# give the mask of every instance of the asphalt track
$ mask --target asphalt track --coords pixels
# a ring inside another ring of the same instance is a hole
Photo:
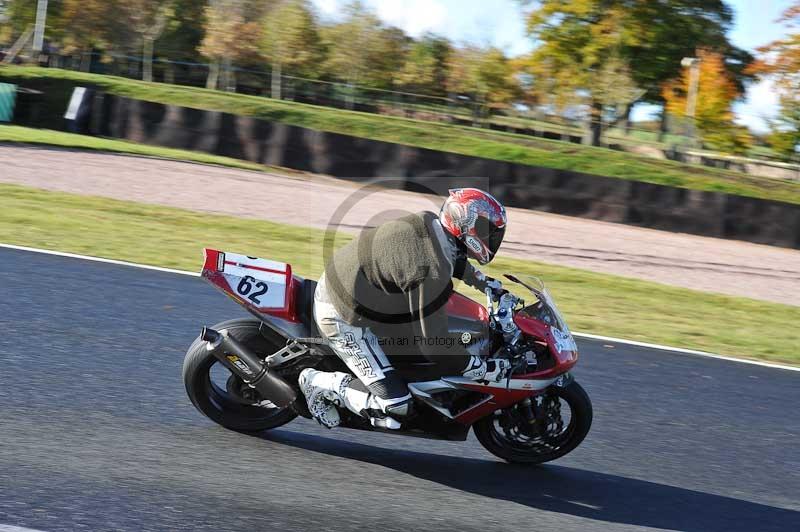
[[[575,375],[594,398],[595,424],[584,444],[569,456],[545,467],[521,468],[494,461],[476,442],[450,443],[338,430],[327,431],[304,419],[258,437],[222,430],[196,412],[184,394],[180,374],[183,353],[201,326],[243,314],[238,307],[197,278],[5,249],[0,250],[0,524],[48,531],[101,530],[635,530],[739,531],[800,530],[800,376],[794,372],[591,341],[580,341],[582,359]]]

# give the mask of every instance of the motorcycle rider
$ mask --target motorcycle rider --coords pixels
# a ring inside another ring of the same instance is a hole
[[[483,265],[491,261],[502,243],[507,221],[505,208],[490,194],[474,188],[452,189],[438,216],[431,212],[412,214],[365,231],[334,254],[316,288],[314,299],[315,321],[332,348],[358,379],[344,372],[323,372],[309,368],[300,373],[299,381],[312,415],[324,426],[331,428],[340,424],[338,405],[370,420],[374,426],[399,429],[402,421],[410,412],[413,401],[406,384],[387,358],[373,329],[380,324],[410,323],[423,354],[444,375],[461,375],[479,381],[500,381],[511,368],[506,359],[485,359],[469,353],[461,344],[434,341],[449,335],[445,305],[453,290],[452,278],[459,279],[483,292],[489,287],[497,298],[503,293],[500,282],[484,275],[467,261],[468,256]]]

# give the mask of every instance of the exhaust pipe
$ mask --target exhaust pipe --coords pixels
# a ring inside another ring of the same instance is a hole
[[[203,327],[200,338],[207,343],[206,349],[226,367],[259,393],[263,397],[281,408],[291,407],[295,408],[298,394],[295,389],[284,379],[279,375],[270,371],[264,362],[248,348],[229,335],[227,331],[219,332],[207,327]]]

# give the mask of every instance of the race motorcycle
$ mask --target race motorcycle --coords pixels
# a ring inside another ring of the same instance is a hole
[[[470,427],[486,450],[506,461],[520,463],[542,463],[564,456],[580,444],[591,427],[592,407],[588,395],[569,373],[578,360],[578,351],[572,335],[543,283],[535,277],[504,275],[532,300],[527,302],[509,292],[497,298],[487,289],[485,306],[455,291],[446,304],[451,339],[484,357],[506,357],[512,362],[513,371],[501,382],[475,381],[461,376],[431,377],[431,364],[420,356],[392,356],[391,348],[386,349],[396,369],[405,378],[415,402],[413,412],[399,431],[374,427],[365,419],[341,408],[341,427],[457,441],[466,440]],[[306,368],[350,372],[344,362],[330,349],[313,320],[313,295],[317,282],[294,275],[289,264],[206,248],[201,276],[249,311],[255,319],[235,319],[204,328],[184,357],[183,378],[189,398],[200,412],[225,428],[245,432],[258,432],[279,427],[300,416],[311,418],[304,397],[297,383],[299,373]]]

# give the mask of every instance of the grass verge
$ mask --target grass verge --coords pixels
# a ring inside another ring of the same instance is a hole
[[[0,143],[45,145],[75,149],[80,149],[154,157],[231,167],[249,170],[264,171],[269,167],[237,159],[198,152],[154,146],[119,140],[95,137],[50,130],[29,128],[18,126],[0,125]],[[280,170],[285,173],[284,169]]]
[[[0,242],[106,257],[180,269],[197,270],[201,263],[201,248],[205,246],[241,252],[291,263],[298,274],[311,277],[318,276],[322,269],[322,231],[278,224],[100,198],[50,192],[12,185],[0,185]],[[527,261],[499,257],[488,270],[492,273],[513,272],[538,275],[545,279],[573,329],[580,331],[705,350],[741,357],[800,365],[800,328],[800,308],[671,287],[654,283]],[[342,234],[341,242],[350,238]]]
[[[748,176],[740,173],[649,158],[628,153],[482,129],[348,111],[273,99],[158,83],[149,83],[123,78],[56,69],[14,66],[0,66],[0,80],[44,91],[46,96],[42,110],[40,127],[59,127],[74,85],[92,86],[114,94],[156,102],[247,115],[314,129],[486,158],[693,189],[713,191],[800,204],[800,184]]]

